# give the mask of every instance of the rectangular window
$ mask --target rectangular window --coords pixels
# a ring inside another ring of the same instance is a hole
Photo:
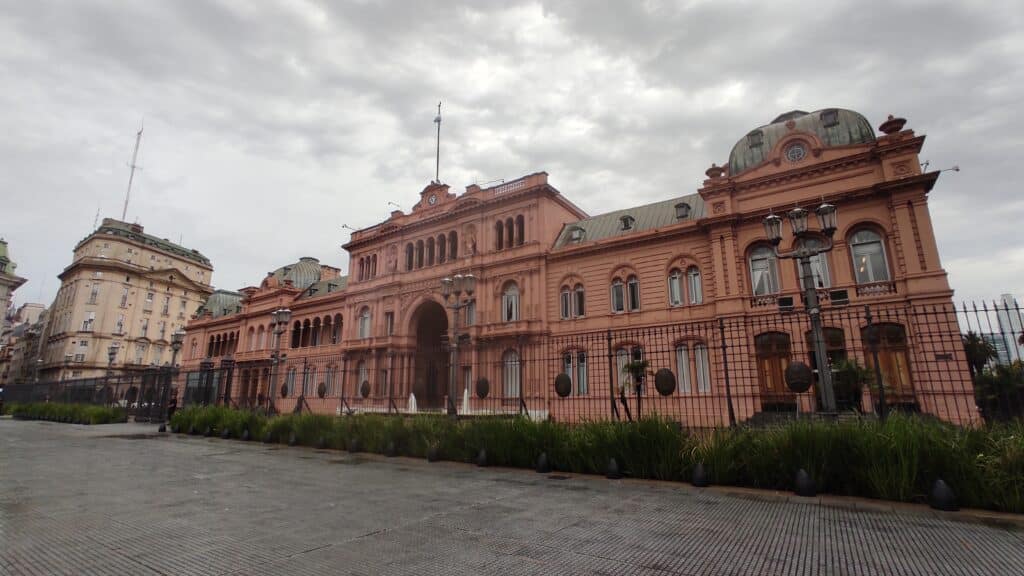
[[[162,357],[164,348],[161,346],[154,346],[153,351],[153,364],[160,365]]]
[[[577,354],[576,377],[576,384],[577,394],[582,395],[586,395],[588,392],[587,356],[585,352],[580,352]]]
[[[85,361],[85,354],[81,353],[74,355],[74,362],[79,363],[81,363]]]
[[[703,299],[701,279],[699,270],[695,267],[693,267],[688,270],[687,274],[689,295],[689,300],[690,304],[701,304]]]
[[[144,306],[143,310],[147,312],[153,311],[152,310],[154,298],[154,292],[148,292],[145,299]]]
[[[165,340],[166,330],[166,322],[161,320],[158,324],[159,332],[159,339],[163,340],[164,338]]]
[[[584,290],[581,285],[576,287],[575,292],[575,316],[579,317],[583,317],[585,314],[585,294]]]
[[[87,348],[89,343],[88,340],[82,340],[78,341],[78,346],[81,348]]]
[[[636,311],[640,309],[639,284],[637,278],[631,278],[628,282],[629,307],[630,311]]]
[[[503,313],[503,321],[508,322],[519,321],[519,301],[518,292],[509,291],[504,294],[502,307]]]
[[[119,314],[117,322],[114,333],[119,335],[123,333],[125,318],[125,314]]]
[[[472,394],[473,389],[472,376],[472,371],[471,366],[462,366],[463,379],[462,377],[464,388],[465,390],[469,390]]]
[[[144,317],[141,321],[141,328],[140,337],[147,337],[148,331],[149,319]]]
[[[93,312],[89,312],[87,318],[83,322],[82,331],[92,332],[96,314],[93,310]]]
[[[775,262],[774,257],[759,257],[750,259],[751,276],[753,285],[753,294],[759,296],[763,295],[776,294],[778,291],[778,279],[776,273]]]
[[[680,345],[676,347],[676,361],[678,385],[679,392],[683,394],[691,393],[690,361],[689,348],[685,345]]]
[[[390,336],[394,334],[394,312],[385,312],[385,335]]]
[[[669,288],[669,301],[671,306],[678,306],[682,304],[682,299],[680,277],[680,273],[676,270],[671,273],[668,280]]]
[[[170,300],[170,296],[165,296],[164,299],[162,307],[161,314],[165,316],[169,314]]]
[[[98,299],[99,291],[99,284],[94,284],[91,290],[89,299],[87,303],[90,304],[96,304]]]
[[[612,310],[614,312],[622,312],[625,310],[624,301],[624,286],[620,281],[612,284],[611,290]]]
[[[146,344],[138,344],[136,347],[135,364],[141,365],[145,363],[145,356],[147,348]]]
[[[696,363],[697,381],[697,392],[704,393],[710,392],[710,378],[708,352],[707,346],[703,344],[694,345],[694,354]]]
[[[120,308],[126,308],[128,300],[129,292],[129,287],[124,287],[122,292],[120,304]]]
[[[571,296],[569,290],[563,290],[560,294],[560,317],[563,319],[568,319],[570,316],[571,300]]]
[[[465,313],[464,326],[470,326],[475,325],[476,318],[475,317],[475,301],[470,301],[467,305],[465,309]]]

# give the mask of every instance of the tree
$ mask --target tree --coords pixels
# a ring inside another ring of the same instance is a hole
[[[998,355],[993,345],[977,334],[970,330],[968,333],[962,336],[963,343],[972,380],[977,376],[981,374],[986,364],[991,360],[997,359]]]

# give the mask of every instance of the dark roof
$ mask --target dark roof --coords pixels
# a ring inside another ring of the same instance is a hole
[[[285,280],[291,280],[294,287],[303,290],[320,281],[322,272],[322,269],[318,259],[311,257],[302,257],[299,261],[279,268],[273,271],[272,274],[282,285]]]
[[[331,279],[320,281],[310,285],[300,294],[298,299],[304,299],[320,297],[325,295],[343,290],[347,287],[348,280],[348,276],[342,276]]]
[[[241,293],[218,289],[213,292],[196,312],[197,316],[202,316],[206,311],[210,311],[214,318],[235,314],[240,311],[241,303],[243,296]]]
[[[172,254],[176,256],[196,262],[211,268],[210,260],[194,249],[189,249],[164,239],[144,233],[141,226],[111,219],[106,217],[98,229],[76,245],[76,250],[82,244],[95,235],[108,234],[122,237]]]
[[[838,108],[830,108],[809,113],[797,110],[780,115],[770,123],[752,130],[735,144],[730,154],[728,169],[731,177],[764,163],[768,155],[777,142],[790,131],[785,125],[789,120],[794,122],[793,130],[813,133],[828,147],[875,142],[875,131],[865,117],[854,111]],[[756,132],[760,132],[760,138],[756,137]]]
[[[669,226],[681,221],[677,216],[677,205],[684,203],[690,206],[689,215],[685,220],[696,220],[704,216],[704,201],[697,193],[649,204],[615,211],[570,223],[565,225],[554,243],[556,248],[571,244],[590,242],[616,236],[623,236],[642,231]],[[627,216],[632,218],[631,227],[627,230],[623,229],[622,219]],[[573,230],[582,230],[582,239],[578,242],[573,239]]]

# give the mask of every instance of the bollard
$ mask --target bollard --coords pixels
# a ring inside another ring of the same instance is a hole
[[[796,473],[795,480],[795,487],[794,491],[798,496],[807,497],[816,497],[816,485],[814,479],[802,468]]]
[[[623,475],[618,464],[616,459],[614,457],[609,459],[608,465],[606,471],[606,478],[611,479],[619,479],[623,478]]]
[[[535,469],[537,473],[550,473],[552,469],[546,452],[542,452],[538,457],[536,463],[536,467]]]
[[[942,511],[955,511],[959,510],[957,503],[955,494],[950,486],[940,478],[935,481],[931,490],[929,500],[929,504],[931,508]]]
[[[710,483],[709,477],[706,468],[702,462],[698,462],[695,466],[692,475],[691,484],[695,487],[708,487]]]

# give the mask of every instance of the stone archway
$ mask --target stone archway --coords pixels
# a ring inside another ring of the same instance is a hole
[[[448,388],[449,354],[447,343],[448,323],[447,311],[442,305],[432,300],[427,300],[417,307],[411,318],[410,332],[415,335],[416,346],[411,386],[411,390],[415,394],[418,406],[424,409],[444,409],[445,396]]]

